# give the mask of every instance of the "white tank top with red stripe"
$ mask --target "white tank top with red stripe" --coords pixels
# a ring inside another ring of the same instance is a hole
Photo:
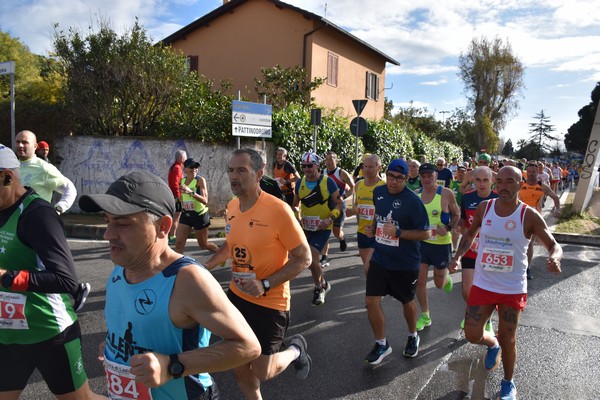
[[[526,238],[523,228],[523,222],[527,205],[521,202],[519,207],[508,217],[500,217],[495,212],[495,203],[497,199],[493,199],[488,202],[479,233],[479,248],[475,266],[474,280],[473,284],[488,291],[504,294],[519,294],[527,292],[527,286],[526,271],[528,263],[527,258],[527,250],[530,240]]]

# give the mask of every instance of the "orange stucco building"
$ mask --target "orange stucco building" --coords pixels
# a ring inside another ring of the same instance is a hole
[[[361,115],[365,118],[373,120],[381,119],[384,113],[385,63],[400,65],[398,62],[322,17],[278,0],[231,0],[209,13],[162,40],[162,42],[182,51],[188,58],[192,69],[212,80],[230,79],[233,93],[240,92],[253,101],[262,101],[256,96],[254,77],[262,78],[261,68],[279,65],[286,67],[302,66],[306,69],[309,81],[319,76],[328,80],[311,94],[319,106],[327,108],[341,108],[349,116],[357,115],[352,104],[352,99],[369,99],[368,103]]]

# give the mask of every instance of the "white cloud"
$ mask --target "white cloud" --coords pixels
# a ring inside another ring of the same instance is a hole
[[[415,75],[419,76],[439,74],[450,73],[455,73],[459,70],[456,66],[438,65],[417,65],[409,63],[406,64],[412,66],[391,66],[386,69],[386,73],[389,75]]]
[[[420,85],[429,86],[437,86],[442,85],[447,83],[449,81],[446,79],[438,79],[440,80],[432,81],[425,81],[420,83]]]

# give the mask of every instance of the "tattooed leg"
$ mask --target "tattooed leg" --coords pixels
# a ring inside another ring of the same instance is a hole
[[[516,334],[521,312],[520,310],[504,305],[499,305],[499,315],[498,338],[502,351],[502,359],[504,370],[504,379],[511,380],[513,376],[517,353],[516,346]]]
[[[495,345],[494,337],[490,334],[484,331],[484,325],[491,316],[495,309],[495,305],[483,305],[481,306],[467,306],[465,314],[465,326],[464,330],[466,339],[471,343],[478,344],[483,344],[487,346],[491,346]]]

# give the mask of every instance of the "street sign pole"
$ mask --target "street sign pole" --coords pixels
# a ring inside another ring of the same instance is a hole
[[[11,145],[12,149],[14,149],[16,144],[15,141],[15,106],[14,83],[14,73],[10,73],[10,102],[11,124]]]
[[[352,100],[353,105],[358,115],[357,116],[356,131],[355,136],[356,134],[355,151],[355,165],[353,166],[357,167],[358,165],[358,141],[360,129],[360,116],[366,105],[368,100],[366,99],[359,99],[357,100]]]
[[[241,137],[239,136],[236,137],[236,141],[237,149],[239,150],[241,147]],[[241,101],[241,92],[242,91],[238,90],[238,101]]]

